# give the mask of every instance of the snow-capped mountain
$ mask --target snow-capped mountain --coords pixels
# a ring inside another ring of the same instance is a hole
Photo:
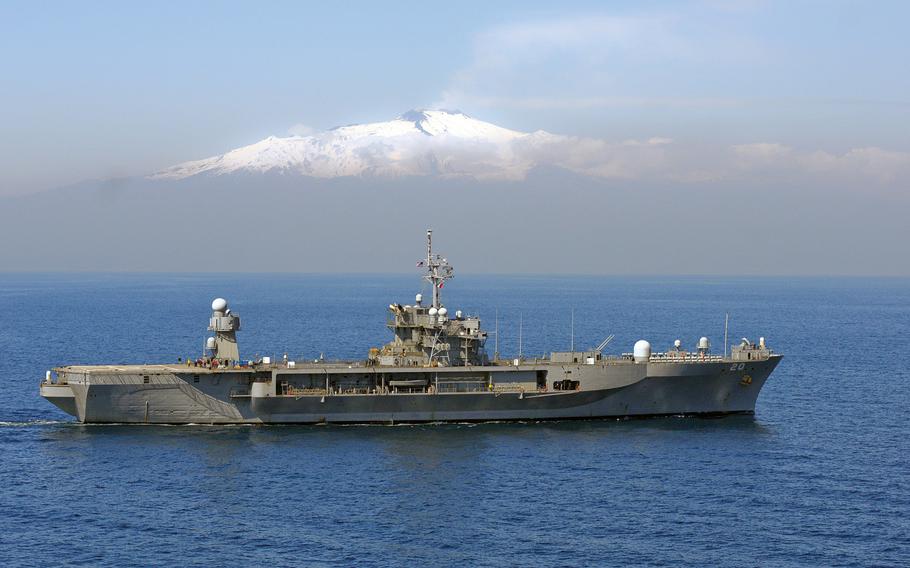
[[[433,110],[412,110],[390,121],[340,127],[308,136],[270,137],[253,144],[210,158],[182,163],[152,175],[156,179],[180,179],[201,174],[218,175],[239,172],[278,172],[325,178],[345,176],[398,176],[421,175],[466,176],[481,179],[520,179],[533,167],[539,164],[540,148],[558,141],[571,139],[540,131],[529,133],[512,130],[472,118],[459,111]]]

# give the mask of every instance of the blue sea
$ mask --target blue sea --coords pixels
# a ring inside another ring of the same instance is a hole
[[[607,352],[626,352],[642,337],[662,351],[678,338],[691,347],[704,334],[722,352],[725,312],[730,314],[730,342],[761,337],[786,356],[763,390],[754,416],[464,425],[374,426],[82,426],[37,396],[46,369],[59,364],[169,362],[201,353],[212,298],[223,295],[242,317],[241,356],[364,358],[369,348],[387,341],[386,308],[390,302],[410,303],[421,289],[419,277],[403,275],[69,274],[0,274],[0,566],[776,566],[909,566],[910,555],[910,279],[812,278],[458,276],[443,289],[447,307],[482,316],[487,330],[500,329],[487,343],[507,357],[521,351],[529,356],[570,347],[573,309],[575,346],[588,348],[615,333]]]

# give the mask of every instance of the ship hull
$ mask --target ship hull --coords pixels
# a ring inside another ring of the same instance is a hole
[[[304,400],[266,399],[254,402],[257,416],[267,423],[387,423],[516,421],[640,417],[671,415],[715,415],[753,413],[757,395],[716,381],[685,379],[652,378],[622,389],[537,394],[503,393],[498,395],[482,394],[390,395],[379,401],[371,400],[371,396],[310,398]],[[758,384],[750,389],[758,391]]]
[[[760,391],[781,357],[776,355],[766,360],[737,363],[728,360],[708,363],[670,363],[584,366],[546,365],[498,368],[447,369],[436,372],[474,376],[484,372],[490,379],[490,390],[469,392],[441,392],[429,386],[425,392],[341,393],[328,389],[320,393],[287,393],[278,388],[282,377],[305,376],[306,369],[292,374],[273,371],[269,381],[245,371],[203,372],[173,368],[123,370],[119,373],[58,369],[59,382],[41,393],[83,423],[206,424],[280,424],[466,422],[617,418],[668,415],[715,415],[753,413]],[[502,390],[497,386],[519,375],[550,377],[542,388]],[[556,390],[554,382],[564,377],[575,377],[579,384],[570,390]],[[413,376],[415,371],[399,370],[381,374],[399,378]],[[377,369],[361,371],[377,380]]]

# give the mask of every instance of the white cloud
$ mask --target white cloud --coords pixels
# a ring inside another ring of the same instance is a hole
[[[733,152],[747,163],[757,161],[766,162],[776,160],[791,154],[792,148],[779,143],[763,143],[756,143],[736,145],[732,146]]]
[[[439,100],[433,106],[441,108],[476,108],[485,107],[514,108],[526,110],[579,110],[605,108],[634,107],[697,108],[706,108],[710,109],[740,107],[751,103],[743,99],[716,97],[663,97],[617,96],[486,96],[469,93],[461,89],[450,89],[443,92]]]
[[[748,37],[704,25],[699,19],[664,11],[637,15],[579,14],[542,20],[519,21],[491,28],[474,35],[470,62],[454,73],[435,106],[460,108],[497,107],[536,109],[578,109],[633,106],[688,107],[725,107],[743,104],[739,99],[722,96],[705,96],[691,90],[683,68],[688,66],[692,73],[704,73],[707,66],[738,65],[763,57],[763,51]]]
[[[289,128],[287,132],[289,135],[305,137],[303,136],[310,136],[318,132],[317,130],[307,125],[300,123],[298,123]]]
[[[660,174],[666,167],[667,146],[671,144],[672,140],[661,138],[653,138],[645,141],[629,140],[619,143],[612,143],[604,140],[589,138],[561,136],[544,133],[536,133],[524,139],[513,142],[513,152],[525,163],[537,165],[556,166],[586,175],[607,178],[632,179],[651,178]]]
[[[666,18],[660,16],[622,17],[599,15],[586,15],[565,18],[513,23],[492,28],[476,35],[473,42],[473,56],[470,63],[454,75],[437,104],[442,107],[507,105],[540,108],[591,107],[641,102],[620,97],[607,97],[590,94],[603,91],[592,86],[604,87],[617,79],[609,63],[616,57],[626,61],[640,61],[647,58],[677,56],[689,50],[670,30]],[[582,92],[578,92],[577,83],[583,78]]]
[[[805,176],[840,181],[862,181],[887,184],[903,179],[910,180],[910,153],[885,150],[877,147],[852,148],[840,155],[821,150],[801,152],[783,144],[766,142],[731,146],[734,169],[728,169],[721,177],[732,178],[758,174],[789,175],[794,177]]]
[[[822,151],[813,152],[799,157],[799,163],[806,172],[829,175],[846,175],[870,179],[883,183],[889,183],[902,179],[910,181],[910,153],[885,150],[877,147],[864,147],[851,149],[840,156]]]

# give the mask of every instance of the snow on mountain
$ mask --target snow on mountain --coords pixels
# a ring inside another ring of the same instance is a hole
[[[270,137],[253,144],[210,158],[182,163],[151,175],[152,179],[181,179],[201,174],[218,175],[240,172],[276,172],[324,178],[347,176],[392,176],[432,175],[448,177],[472,177],[478,179],[523,179],[530,169],[542,165],[553,165],[589,175],[624,177],[623,166],[628,160],[615,164],[616,154],[629,153],[628,145],[610,145],[602,141],[554,135],[543,131],[528,133],[508,129],[472,118],[458,111],[434,110],[411,110],[391,121],[339,127],[309,136]],[[657,147],[663,143],[636,143],[636,154],[640,153],[640,144]]]

